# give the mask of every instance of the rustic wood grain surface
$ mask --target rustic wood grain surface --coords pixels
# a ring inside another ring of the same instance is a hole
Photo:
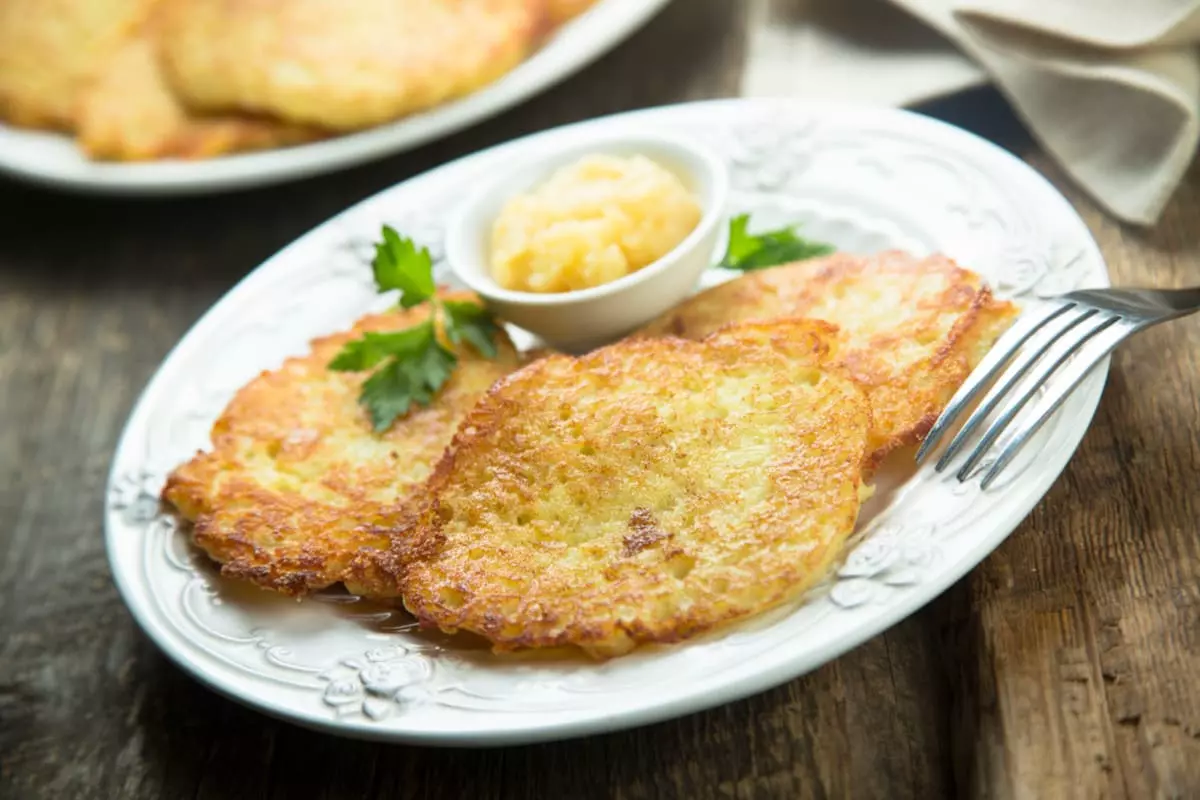
[[[101,539],[102,490],[115,440],[138,393],[175,340],[242,275],[291,239],[360,198],[450,159],[533,130],[619,110],[738,93],[753,25],[770,23],[766,0],[680,0],[619,49],[574,79],[493,121],[416,152],[301,184],[209,198],[141,201],[70,197],[0,182],[0,798],[337,797],[400,798],[1200,797],[1200,319],[1186,320],[1148,332],[1119,351],[1097,418],[1077,455],[1054,489],[1004,545],[951,591],[905,622],[812,674],[742,702],[647,728],[564,743],[494,750],[454,751],[357,743],[316,734],[262,716],[207,691],[168,662],[137,629],[112,585]],[[1028,140],[997,95],[983,91],[927,110],[992,138],[1031,162],[1067,194],[1093,230],[1119,283],[1167,286],[1200,283],[1200,169],[1194,168],[1159,226],[1148,232],[1120,226],[1098,212]]]

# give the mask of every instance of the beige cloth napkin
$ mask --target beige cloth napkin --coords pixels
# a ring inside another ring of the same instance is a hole
[[[1033,134],[1083,188],[1120,219],[1153,225],[1185,172],[1200,142],[1200,0],[890,0],[950,40],[958,55],[909,33],[897,33],[903,26],[883,0],[756,0],[756,8],[767,17],[751,29],[768,56],[745,75],[745,93],[827,96],[904,105],[976,84],[986,76],[1008,97]],[[780,75],[789,59],[794,77],[790,86]],[[806,57],[783,59],[787,49]]]

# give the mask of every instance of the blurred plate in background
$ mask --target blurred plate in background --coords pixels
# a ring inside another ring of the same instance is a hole
[[[0,172],[45,185],[83,192],[154,195],[189,194],[265,185],[334,171],[407,150],[455,132],[500,113],[559,82],[588,65],[648,22],[670,0],[600,0],[593,8],[560,30],[537,52],[498,81],[455,102],[381,126],[305,145],[196,161],[167,160],[136,163],[107,163],[88,160],[66,135],[0,125]]]

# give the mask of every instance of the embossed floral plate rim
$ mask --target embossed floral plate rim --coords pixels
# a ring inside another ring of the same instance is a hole
[[[579,736],[655,722],[746,697],[810,671],[899,621],[941,593],[999,545],[1050,488],[1081,440],[1098,404],[1106,369],[1094,373],[1039,436],[1027,457],[989,493],[922,470],[909,480],[862,533],[835,577],[803,605],[681,645],[643,650],[605,664],[514,668],[485,660],[481,665],[426,648],[403,633],[336,629],[337,652],[301,653],[305,640],[271,628],[272,614],[223,606],[219,589],[180,544],[182,537],[153,501],[165,472],[202,441],[208,424],[238,385],[335,325],[346,323],[373,302],[363,256],[381,221],[392,222],[439,250],[439,217],[472,177],[554,139],[586,136],[601,128],[665,128],[706,138],[726,155],[734,173],[736,210],[802,215],[811,233],[871,247],[947,250],[1017,298],[1109,283],[1104,262],[1087,229],[1065,200],[1029,167],[998,148],[961,130],[908,112],[765,100],[727,100],[634,112],[545,132],[462,159],[371,197],[308,233],[251,273],[199,321],[170,354],[139,400],[113,460],[105,535],[116,584],[140,626],[172,659],[215,690],[275,716],[335,734],[389,741],[462,746],[513,744]],[[324,629],[316,603],[296,613]],[[214,630],[227,613],[242,628]],[[294,320],[285,335],[276,330],[280,319]]]
[[[24,129],[0,123],[0,173],[33,183],[71,191],[102,194],[159,196],[196,194],[269,185],[340,170],[405,151],[449,135],[497,115],[556,85],[595,61],[649,22],[671,0],[603,0],[563,27],[525,61],[500,79],[462,98],[394,122],[312,143],[194,161],[168,159],[142,163],[112,163],[91,161],[78,150],[73,139],[60,133]]]

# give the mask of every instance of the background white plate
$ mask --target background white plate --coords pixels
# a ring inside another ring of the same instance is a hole
[[[1088,378],[997,485],[987,491],[899,463],[887,469],[841,569],[803,603],[680,645],[646,648],[608,663],[495,656],[447,638],[417,634],[405,614],[366,606],[345,595],[324,594],[300,603],[221,580],[155,501],[166,472],[207,442],[208,427],[237,388],[256,373],[306,349],[308,339],[336,330],[381,301],[373,295],[366,259],[381,222],[388,222],[441,252],[441,221],[457,197],[491,166],[528,156],[543,145],[604,128],[667,130],[704,138],[729,160],[735,188],[731,212],[751,210],[759,223],[801,220],[807,234],[859,253],[900,246],[918,253],[944,251],[987,276],[1001,295],[1020,298],[1109,283],[1102,259],[1086,228],[1063,198],[1033,171],[1001,150],[958,129],[906,112],[732,99],[620,115],[540,134],[460,160],[370,198],[310,232],[253,272],[202,319],[171,354],[140,399],[115,455],[106,514],[107,544],[117,585],[140,625],[179,664],[215,689],[274,715],[340,734],[405,742],[470,745],[530,742],[632,726],[694,711],[760,691],[813,669],[901,619],[946,589],[1001,542],[1049,488],[1079,443],[1099,401],[1105,369]]]
[[[309,144],[197,161],[168,160],[139,163],[104,163],[87,160],[69,136],[0,125],[0,172],[43,184],[71,190],[111,194],[178,195],[271,184],[337,170],[418,146],[500,113],[563,80],[595,60],[646,23],[670,0],[603,0],[565,26],[527,60],[495,83],[459,100],[386,125]]]

